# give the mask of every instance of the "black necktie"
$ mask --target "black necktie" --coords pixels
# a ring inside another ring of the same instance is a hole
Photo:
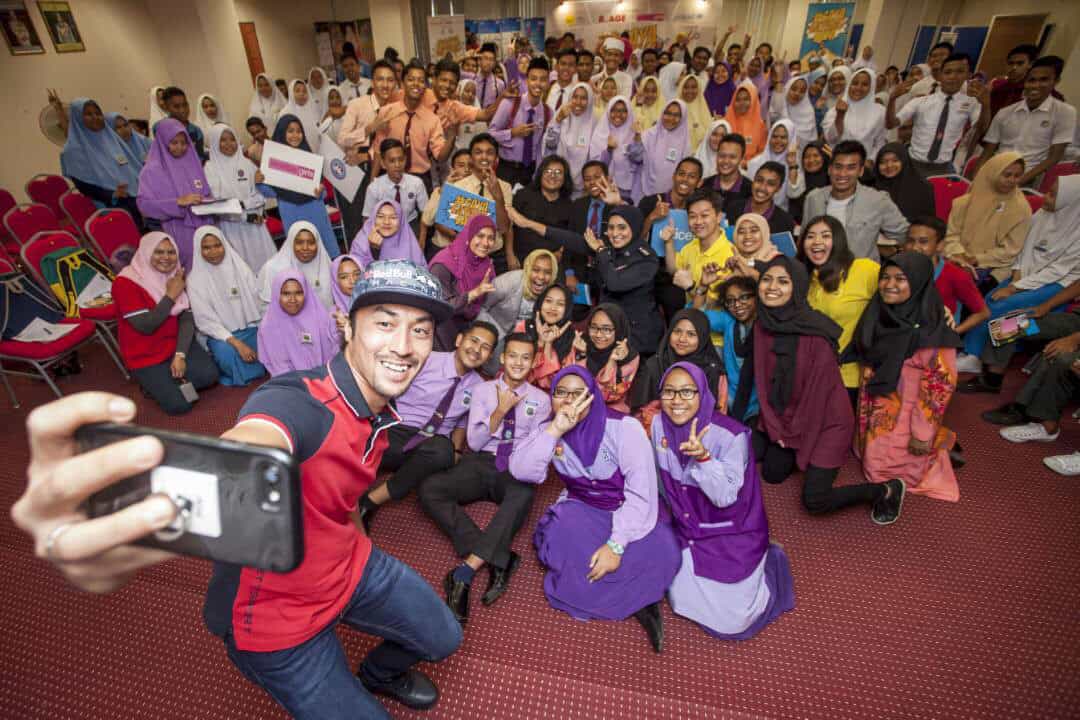
[[[950,94],[945,97],[945,103],[940,115],[934,139],[931,145],[928,155],[928,162],[936,162],[941,149],[943,138],[949,115],[949,108],[952,97]]]
[[[485,77],[483,80],[483,83],[481,87],[480,99],[480,103],[482,107],[487,107],[486,99],[489,77]]]
[[[405,172],[409,172],[411,168],[411,162],[412,158],[411,149],[411,125],[416,112],[407,112],[407,122],[404,131],[403,144],[406,158],[405,159]]]
[[[522,163],[526,168],[532,166],[534,161],[534,149],[533,140],[535,133],[535,129],[532,134],[524,138],[525,143]],[[532,107],[527,111],[526,124],[530,124],[534,122],[535,111]]]
[[[462,378],[456,376],[447,391],[444,395],[430,419],[404,446],[402,452],[408,452],[426,439],[432,437],[439,429],[452,402],[456,389]]]
[[[560,88],[558,97],[554,109],[557,112],[560,108],[562,103],[565,90]]]
[[[401,203],[400,185],[395,185],[395,203],[396,201],[400,208]]]

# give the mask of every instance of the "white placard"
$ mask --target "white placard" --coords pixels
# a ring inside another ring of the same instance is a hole
[[[21,342],[52,342],[61,338],[80,326],[75,323],[57,324],[48,322],[35,316],[21,332],[14,336],[14,340]]]
[[[99,273],[95,273],[91,279],[79,294],[77,300],[77,304],[83,308],[93,308],[107,305],[112,301],[111,292],[111,288],[112,284],[110,280]]]
[[[345,154],[337,144],[328,138],[324,138],[321,147],[324,159],[323,174],[340,194],[352,203],[365,177],[365,173],[360,167],[350,165],[345,162]]]
[[[320,192],[323,162],[322,156],[296,149],[267,139],[263,145],[260,168],[265,184],[282,189],[317,197]]]
[[[239,200],[233,198],[221,200],[197,204],[190,206],[192,213],[198,216],[217,215],[244,215],[244,210]]]

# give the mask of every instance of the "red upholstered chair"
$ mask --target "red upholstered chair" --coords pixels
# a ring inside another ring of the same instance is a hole
[[[936,214],[940,220],[947,222],[954,201],[959,197],[967,193],[970,188],[970,183],[962,177],[954,175],[946,175],[942,176],[932,176],[927,178],[934,190]]]
[[[141,236],[131,216],[123,209],[102,209],[94,212],[83,224],[84,231],[90,245],[100,257],[110,265],[116,274],[129,264],[139,244]]]
[[[974,180],[975,168],[981,156],[977,154],[972,156],[965,164],[962,174],[965,179]]]
[[[74,232],[79,236],[85,238],[86,234],[84,228],[86,221],[97,211],[97,207],[91,199],[75,190],[69,190],[60,197],[59,203],[64,215],[69,222]]]
[[[6,229],[0,225],[0,250],[5,251],[8,258],[18,255],[19,246],[11,237]],[[0,221],[10,209],[16,206],[16,201],[12,194],[4,189],[0,188]]]
[[[26,183],[25,189],[27,194],[33,202],[43,204],[51,210],[58,219],[64,218],[64,214],[60,204],[60,197],[71,189],[67,179],[60,175],[48,174],[37,174]]]
[[[5,228],[20,248],[38,232],[52,230],[60,230],[61,226],[55,214],[45,205],[38,203],[19,204],[11,209],[3,216],[3,223]]]
[[[83,319],[71,319],[62,322],[76,325],[76,329],[56,340],[49,342],[24,342],[16,340],[0,340],[0,377],[15,408],[19,407],[19,403],[7,375],[23,376],[43,380],[58,397],[64,396],[48,372],[51,367],[68,357],[74,351],[87,344],[96,340],[101,342],[126,378],[129,377],[118,357],[93,322]],[[0,258],[0,276],[15,272],[14,266]],[[10,369],[13,363],[17,365],[29,365],[34,372]]]
[[[266,226],[268,231],[273,238],[283,238],[285,234],[283,222],[278,218],[266,214],[265,219]]]
[[[1040,210],[1044,201],[1044,194],[1025,188],[1024,187],[1023,192],[1031,208],[1033,214]]]
[[[1080,163],[1076,162],[1065,162],[1055,165],[1045,172],[1039,190],[1042,194],[1048,192],[1057,178],[1062,176],[1066,176],[1080,173]]]

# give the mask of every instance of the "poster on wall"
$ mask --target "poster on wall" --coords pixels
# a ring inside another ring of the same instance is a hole
[[[372,24],[370,18],[365,18],[356,20],[357,40],[355,48],[361,61],[369,66],[375,62],[375,50],[373,36]]]
[[[11,55],[23,55],[44,53],[45,51],[30,17],[23,0],[0,0],[0,24]]]
[[[39,0],[37,4],[48,31],[56,53],[77,52],[85,52],[85,47],[68,2],[43,2]]]
[[[512,52],[514,39],[521,34],[522,29],[521,18],[517,17],[515,18],[503,18],[498,20],[500,37],[499,44],[502,58],[509,57]]]
[[[846,47],[848,34],[855,9],[855,3],[819,3],[809,5],[799,55],[801,61],[807,63],[812,52],[822,57],[827,67],[834,58],[842,56]]]
[[[502,52],[501,39],[498,20],[478,20],[476,24],[477,41],[482,45],[489,42],[495,43],[499,51],[500,57]]]
[[[463,15],[454,15],[452,16],[427,16],[429,48],[431,61],[436,62],[448,55],[455,58],[460,57],[465,51],[465,24]]]
[[[316,48],[319,66],[336,82],[343,80],[344,74],[340,69],[343,46],[350,42],[355,49],[359,47],[360,41],[355,22],[314,22]]]
[[[542,17],[526,18],[522,21],[524,35],[528,39],[533,50],[538,52],[542,52],[544,47],[546,20]]]

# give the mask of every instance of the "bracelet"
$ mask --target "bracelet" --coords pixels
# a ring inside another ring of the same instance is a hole
[[[694,294],[702,296],[707,294],[709,290],[708,286],[703,285],[699,285],[693,290]]]
[[[701,458],[697,459],[697,462],[702,463],[708,462],[712,459],[710,454],[707,453],[706,455]]]
[[[186,359],[186,354],[183,352],[178,351],[174,353],[174,356],[178,356],[178,357]]]
[[[617,556],[622,556],[624,553],[624,547],[613,540],[609,539],[605,543],[608,548]]]

